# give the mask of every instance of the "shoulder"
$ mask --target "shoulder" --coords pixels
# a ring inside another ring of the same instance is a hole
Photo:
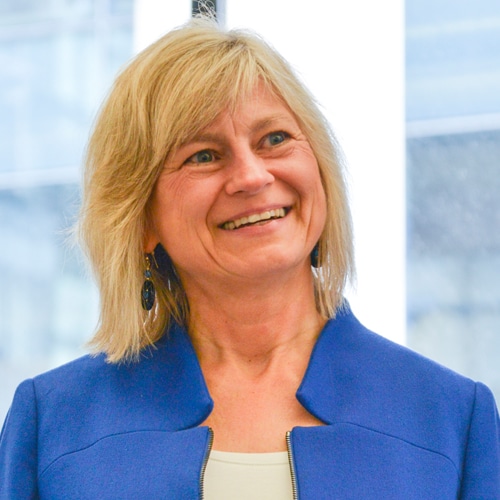
[[[108,436],[154,430],[168,432],[195,426],[204,420],[211,409],[212,402],[204,384],[197,360],[187,335],[179,328],[172,328],[158,343],[144,350],[139,361],[116,364],[107,362],[104,355],[86,356],[23,382],[17,389],[3,432],[14,445],[21,433],[30,434],[31,444],[36,443],[44,451],[39,458],[42,465],[52,462],[55,458],[87,447]]]
[[[133,412],[140,402],[145,402],[156,386],[168,387],[164,382],[168,372],[173,370],[165,360],[167,355],[164,340],[144,351],[140,359],[117,363],[108,362],[104,354],[87,355],[37,376],[20,385],[18,392],[28,387],[36,401],[38,417],[48,421],[73,420],[81,420],[83,415],[88,415],[95,411],[95,418],[98,413],[109,414],[115,412],[122,413]],[[106,420],[102,414],[103,421]]]
[[[490,391],[485,386],[459,374],[409,349],[368,330],[347,310],[326,325],[316,345],[305,377],[297,395],[304,405],[325,422],[330,423],[337,421],[349,422],[429,447],[441,438],[443,448],[449,445],[448,440],[460,436],[465,439],[473,414],[479,411],[495,416],[495,403]]]
[[[22,416],[37,421],[44,415],[46,403],[48,408],[56,408],[75,407],[74,395],[78,393],[78,399],[90,398],[89,390],[92,391],[102,378],[102,369],[107,366],[103,356],[94,357],[85,356],[76,360],[26,380],[19,384],[15,392],[12,404],[8,414],[9,420],[15,420]]]
[[[95,356],[87,355],[74,360],[36,376],[30,381],[37,393],[41,395],[45,393],[49,394],[67,389],[70,390],[77,386],[82,389],[82,379],[87,380],[86,386],[98,383],[102,378],[103,372],[107,372],[114,367],[107,362],[103,353]]]
[[[50,451],[40,450],[40,443],[51,442],[53,449],[67,451],[66,443],[74,443],[77,434],[71,424],[67,426],[81,410],[84,405],[90,405],[90,397],[84,404],[79,397],[75,399],[71,391],[79,393],[85,392],[85,383],[76,384],[77,374],[83,371],[98,373],[97,365],[105,365],[102,359],[86,357],[62,367],[23,382],[17,388],[0,436],[0,498],[11,498],[12,491],[24,498],[36,498],[36,478],[39,471],[55,457]],[[89,368],[93,365],[94,369]]]
[[[65,407],[70,405],[77,406],[81,404],[107,402],[109,406],[115,399],[121,401],[143,397],[157,387],[164,391],[170,386],[164,382],[174,378],[178,372],[183,370],[183,366],[190,354],[188,341],[178,327],[167,330],[159,341],[143,350],[137,359],[125,360],[115,363],[109,362],[104,354],[86,355],[35,377],[26,383],[32,384],[36,399],[49,407],[59,403]]]
[[[474,395],[476,382],[402,345],[396,343],[364,327],[349,310],[328,323],[317,347],[321,352],[320,357],[325,356],[325,362],[344,373],[356,374],[368,384],[389,392],[394,397],[399,389],[407,396],[413,392],[439,395],[445,397],[455,398],[458,394]]]

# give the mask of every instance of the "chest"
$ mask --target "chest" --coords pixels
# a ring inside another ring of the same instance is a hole
[[[214,407],[212,412],[203,424],[211,428],[214,434],[214,449],[236,452],[251,453],[262,453],[286,451],[286,433],[297,427],[305,427],[320,426],[324,424],[307,411],[297,400],[293,391],[276,390],[276,392],[252,392],[238,391],[213,395]]]
[[[214,433],[214,449],[234,452],[253,453],[261,453],[286,451],[286,433],[297,427],[320,426],[324,423],[307,411],[297,400],[296,393],[302,378],[302,371],[306,368],[302,366],[300,370],[279,370],[272,376],[249,379],[236,374],[204,372],[210,394],[213,400],[213,409],[203,424],[211,428]]]
[[[444,456],[412,445],[404,441],[350,424],[294,429],[290,436],[290,451],[296,498],[303,500],[350,499],[354,498],[415,500],[424,498],[444,500],[457,498],[459,487],[458,474],[452,462]],[[203,499],[203,481],[211,443],[210,433],[207,428],[199,427],[193,429],[175,432],[145,431],[108,436],[85,448],[58,458],[40,472],[38,482],[40,499],[83,499],[100,498],[104,500],[118,498]]]

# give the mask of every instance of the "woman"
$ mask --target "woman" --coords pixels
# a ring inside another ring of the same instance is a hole
[[[468,380],[372,333],[358,323],[341,294],[353,271],[350,221],[338,149],[313,100],[282,58],[257,37],[244,32],[222,32],[211,20],[200,19],[170,33],[140,54],[119,76],[101,112],[89,144],[80,230],[101,291],[101,321],[93,343],[96,356],[85,357],[20,385],[6,421],[0,444],[0,498],[138,498],[409,499],[500,498],[499,421],[493,397],[484,385]]]

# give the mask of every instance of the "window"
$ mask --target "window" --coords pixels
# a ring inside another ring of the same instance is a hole
[[[132,46],[133,0],[53,0],[49,2],[6,0],[0,5],[0,60],[2,64],[0,79],[0,278],[0,420],[4,416],[12,397],[13,390],[22,379],[75,357],[91,334],[97,321],[97,295],[87,275],[79,252],[66,242],[78,207],[81,158],[93,116],[118,67],[131,56]]]
[[[500,276],[500,178],[499,174],[500,136],[500,3],[493,1],[472,2],[449,0],[437,3],[429,0],[407,0],[406,37],[407,71],[407,218],[408,224],[407,267],[408,345],[464,374],[487,383],[500,399],[500,288],[498,284]]]

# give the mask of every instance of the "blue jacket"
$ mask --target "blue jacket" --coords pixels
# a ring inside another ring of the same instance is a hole
[[[300,500],[343,499],[402,499],[406,500],[451,499],[500,499],[500,424],[493,396],[485,386],[467,379],[365,329],[347,310],[327,323],[315,347],[297,398],[306,409],[326,424],[320,427],[294,428],[289,435],[295,486]],[[197,499],[201,497],[204,464],[210,450],[211,430],[198,426],[207,418],[213,406],[194,351],[185,330],[175,325],[154,347],[145,351],[140,362],[120,365],[106,363],[103,356],[83,358],[21,384],[17,391],[2,432],[0,443],[0,499]]]

